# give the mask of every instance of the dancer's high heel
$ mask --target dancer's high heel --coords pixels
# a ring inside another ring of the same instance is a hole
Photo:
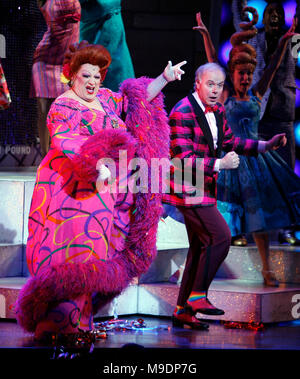
[[[279,285],[279,283],[274,276],[274,272],[269,270],[262,270],[263,280],[264,278],[264,284],[267,286],[274,287],[278,287]]]

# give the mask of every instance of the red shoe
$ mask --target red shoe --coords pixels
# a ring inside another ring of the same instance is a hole
[[[223,315],[225,312],[221,309],[219,309],[212,305],[210,301],[206,298],[203,298],[192,302],[188,300],[187,301],[185,307],[185,309],[190,311],[196,314],[197,312],[208,315]]]
[[[189,326],[193,329],[202,330],[208,330],[209,326],[207,323],[200,322],[196,317],[189,312],[183,312],[179,314],[177,314],[173,313],[172,320],[173,326],[176,327],[184,327],[184,325],[188,325]]]

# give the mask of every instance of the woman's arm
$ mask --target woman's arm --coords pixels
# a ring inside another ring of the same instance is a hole
[[[201,17],[201,13],[199,12],[196,14],[197,26],[193,27],[193,30],[196,30],[200,32],[203,38],[205,49],[206,54],[208,62],[213,62],[218,63],[218,61],[217,54],[210,35],[207,28],[203,22]]]
[[[184,72],[180,67],[187,63],[185,60],[173,66],[171,61],[169,61],[168,64],[164,70],[164,72],[157,77],[157,78],[150,82],[147,88],[147,101],[151,102],[159,93],[166,85],[168,83],[177,80],[181,80],[181,75],[185,73]]]
[[[192,28],[194,29],[192,30],[196,30],[200,32],[202,36],[203,37],[205,50],[208,62],[213,63],[219,63],[216,51],[214,46],[210,35],[208,30],[202,20],[200,11],[196,14],[197,26]],[[229,89],[225,82],[222,94],[219,100],[220,103],[224,104],[229,95]]]
[[[106,89],[101,90],[102,96],[102,100],[106,99],[105,100],[113,111],[120,117],[123,118],[122,115],[127,113],[128,103],[128,94],[126,90],[124,92],[124,84],[126,88],[129,82],[131,88],[135,88],[137,92],[143,92],[143,86],[146,90],[146,95],[144,99],[150,102],[154,99],[169,82],[177,80],[181,80],[181,75],[185,73],[180,67],[188,62],[183,61],[173,66],[170,60],[167,65],[162,74],[160,74],[157,78],[153,79],[148,79],[148,83],[140,81],[144,78],[136,79],[128,79],[123,82],[120,87],[121,91],[117,93],[105,88]]]
[[[233,22],[234,26],[237,32],[241,30],[240,25],[241,22],[246,21],[245,19],[245,15],[243,13],[243,9],[248,6],[248,4],[247,0],[233,0],[231,10],[232,8]]]
[[[81,147],[89,137],[85,135],[80,134],[80,130],[81,114],[79,110],[63,101],[57,100],[52,105],[47,117],[47,127],[48,127],[51,139],[51,147],[59,151],[72,160],[79,152]]]
[[[47,124],[50,132],[51,140],[51,148],[58,151],[60,156],[68,158],[67,166],[71,168],[62,172],[66,182],[72,187],[74,180],[90,182],[95,182],[98,176],[98,170],[102,168],[97,164],[100,159],[111,159],[118,165],[120,150],[126,150],[128,159],[130,159],[134,156],[135,142],[131,135],[123,128],[111,129],[100,129],[94,134],[89,135],[81,134],[82,127],[85,128],[85,124],[82,123],[82,114],[74,106],[58,100],[52,104],[48,117]]]
[[[261,99],[265,93],[268,89],[273,79],[276,72],[280,65],[285,54],[288,43],[290,38],[294,36],[297,33],[294,33],[295,29],[297,25],[297,18],[293,18],[293,23],[291,27],[281,38],[278,43],[278,45],[273,55],[272,56],[268,65],[264,71],[262,76],[258,82],[253,86],[252,91],[254,95]]]

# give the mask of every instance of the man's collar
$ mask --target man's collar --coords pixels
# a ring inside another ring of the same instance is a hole
[[[219,108],[219,104],[217,103],[213,106],[205,106],[201,100],[197,92],[196,91],[192,93],[192,94],[202,110],[205,114],[207,113],[206,109],[207,107],[212,108],[208,111],[213,112],[214,112],[218,110]]]
[[[197,92],[196,91],[192,93],[192,94],[201,108],[204,113],[205,111],[205,107],[201,100],[200,99],[200,98]]]

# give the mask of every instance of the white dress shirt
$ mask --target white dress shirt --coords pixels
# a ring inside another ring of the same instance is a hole
[[[197,92],[194,92],[193,95],[199,105],[205,114],[206,119],[210,128],[213,140],[214,148],[215,149],[217,148],[218,138],[218,128],[216,122],[215,116],[213,112],[209,112],[205,113],[205,107],[201,100],[200,100],[199,96]],[[214,167],[214,171],[219,171],[219,163],[220,159],[216,159],[216,161]]]
[[[218,130],[214,113],[212,112],[208,112],[204,114],[206,115],[205,116],[210,128],[211,133],[213,138],[214,149],[218,148],[217,147],[218,137]],[[194,92],[193,95],[195,98],[197,102],[203,111],[204,113],[205,111],[205,107],[201,100],[200,100],[199,96],[197,92]]]

